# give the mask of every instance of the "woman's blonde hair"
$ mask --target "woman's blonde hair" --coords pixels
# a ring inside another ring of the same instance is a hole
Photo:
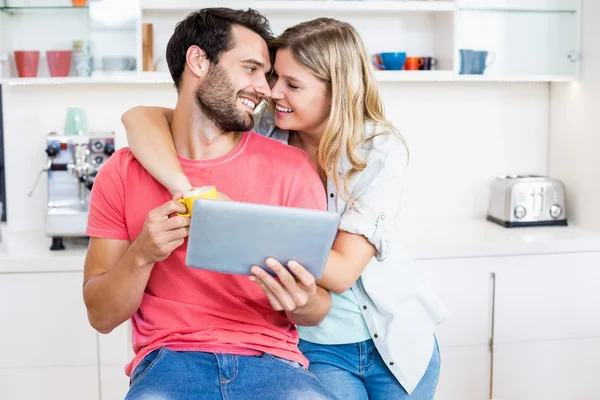
[[[328,121],[321,138],[317,154],[317,168],[322,177],[332,179],[337,191],[348,202],[347,181],[354,173],[363,171],[368,164],[359,152],[367,138],[365,134],[365,122],[370,121],[376,125],[379,132],[394,134],[403,139],[391,123],[384,116],[383,106],[370,58],[358,33],[352,25],[330,18],[319,18],[287,28],[279,37],[272,40],[270,46],[273,54],[279,49],[289,49],[297,61],[307,68],[318,78],[325,83],[331,96],[331,107]],[[351,166],[345,177],[343,191],[341,191],[338,167],[345,151]]]

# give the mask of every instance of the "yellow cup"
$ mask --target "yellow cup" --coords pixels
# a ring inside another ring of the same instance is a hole
[[[197,188],[187,193],[183,198],[176,200],[185,205],[187,209],[187,213],[183,214],[177,213],[177,215],[183,216],[190,217],[192,213],[193,205],[194,201],[199,198],[210,199],[217,200],[218,196],[216,188],[213,186],[206,186]]]

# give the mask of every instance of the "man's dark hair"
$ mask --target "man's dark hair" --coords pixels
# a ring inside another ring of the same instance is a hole
[[[224,52],[229,51],[234,45],[232,27],[236,25],[247,28],[261,36],[268,44],[273,37],[269,23],[265,16],[254,10],[236,10],[228,8],[205,8],[192,13],[176,25],[175,30],[168,43],[166,51],[166,58],[170,73],[178,90],[186,63],[186,54],[189,47],[195,45],[202,49],[211,63],[217,64],[220,56]]]

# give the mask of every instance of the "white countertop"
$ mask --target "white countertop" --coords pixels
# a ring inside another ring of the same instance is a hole
[[[405,219],[398,228],[398,235],[403,245],[414,259],[427,259],[542,254],[581,252],[600,252],[600,234],[576,226],[560,227],[504,228],[482,219],[432,220],[423,219],[415,220]],[[82,271],[87,245],[86,240],[75,242],[65,242],[66,250],[56,251],[49,250],[51,240],[41,231],[18,232],[8,230],[1,225],[3,240],[0,244],[0,273],[33,272]]]
[[[579,252],[600,252],[600,233],[581,228],[573,225],[567,226],[505,228],[484,219],[413,220],[407,219],[402,222],[398,229],[398,237],[414,259],[451,258],[493,256],[564,253]]]
[[[86,240],[77,240],[73,242],[65,239],[65,250],[57,251],[49,251],[51,240],[43,231],[28,231],[20,232],[7,230],[6,225],[2,224],[1,228],[2,240],[0,244],[0,273],[31,272],[82,271],[87,245]]]

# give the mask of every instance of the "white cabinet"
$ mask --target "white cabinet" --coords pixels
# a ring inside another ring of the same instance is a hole
[[[436,331],[441,357],[441,370],[439,383],[436,393],[435,400],[480,400],[489,398],[490,370],[490,356],[492,289],[491,273],[484,259],[457,259],[417,260],[417,266],[423,271],[432,287],[444,303],[449,311],[449,317]]]
[[[600,380],[596,379],[600,369],[600,316],[600,252],[575,252],[571,253],[427,259],[417,259],[416,263],[449,310],[450,316],[436,331],[441,353],[441,372],[435,400],[564,400],[588,400],[600,398]],[[6,273],[0,275],[0,399],[19,400],[121,400],[127,392],[130,380],[124,373],[124,367],[132,358],[130,322],[126,322],[107,335],[100,335],[89,326],[82,295],[82,272]]]
[[[95,365],[83,367],[62,367],[50,366],[31,368],[0,368],[0,399],[7,400],[90,400],[99,400],[98,375],[98,367]]]
[[[435,400],[484,400],[489,398],[490,386],[490,357],[491,353],[488,345],[479,345],[475,346],[458,346],[440,347],[441,361],[441,368],[439,381],[435,396]]]
[[[590,339],[527,342],[495,345],[494,354],[494,400],[532,400],[536,399],[551,400],[591,400],[600,398],[600,380],[598,376],[600,369],[600,338]]]
[[[0,274],[0,351],[0,399],[15,400],[120,400],[124,398],[129,386],[129,378],[125,375],[124,367],[132,358],[130,322],[124,323],[107,335],[98,334],[89,324],[82,294],[83,276],[81,272],[53,272],[49,273],[22,273]]]
[[[491,267],[496,270],[496,287],[494,349],[493,399],[517,400],[541,399],[548,400],[577,399],[584,400],[600,398],[600,382],[596,379],[600,366],[600,292],[596,287],[600,281],[600,253],[574,253],[569,254],[541,255],[490,259]]]
[[[43,398],[47,400],[62,400],[99,399],[97,334],[89,325],[82,295],[82,272],[66,272],[62,273],[17,274],[0,274],[0,346],[0,399],[25,400]]]
[[[0,48],[9,52],[10,56],[14,59],[14,50],[37,51],[38,63],[37,77],[52,77],[47,52],[53,50],[69,50],[73,52],[71,57],[88,57],[87,51],[83,52],[73,44],[73,40],[82,40],[88,43],[93,56],[90,61],[93,65],[94,75],[135,73],[137,66],[127,60],[137,58],[138,42],[142,42],[137,33],[140,13],[137,1],[122,1],[117,8],[110,0],[100,0],[88,1],[88,7],[71,7],[71,1],[59,0],[8,0],[0,3],[0,13],[2,17],[0,28]],[[70,74],[75,77],[84,77],[88,75],[74,65]],[[18,76],[16,65],[12,69],[12,76]]]
[[[574,0],[458,0],[456,27],[457,52],[455,56],[457,70],[468,73],[473,69],[485,70],[485,75],[509,77],[534,75],[576,78],[579,71],[579,55],[580,51],[579,28],[580,19],[579,2]]]
[[[123,400],[128,392],[129,386],[129,377],[126,376],[124,370],[124,364],[120,365],[111,365],[107,366],[103,365],[100,366],[100,388],[101,400]]]
[[[597,288],[600,277],[600,253],[572,253],[417,260],[419,266],[450,312],[449,318],[436,331],[440,347],[442,362],[440,381],[435,400],[477,400],[490,398],[490,386],[493,400],[524,400],[541,399],[548,400],[577,399],[586,400],[600,398],[600,382],[596,379],[600,366],[600,292]],[[489,339],[493,345],[488,347]]]
[[[571,339],[600,337],[600,291],[597,286],[600,281],[600,253],[574,253],[568,254],[542,255],[502,258],[491,258],[489,262],[492,269],[496,270],[496,293],[494,342],[498,344],[542,340]]]
[[[133,353],[131,343],[131,325],[129,321],[116,328],[110,333],[106,335],[99,334],[99,348],[100,386],[101,400],[115,400],[124,398],[129,388],[129,377],[125,375],[124,369],[126,364],[133,358]]]
[[[491,272],[485,259],[477,258],[466,259],[458,258],[456,259],[418,260],[417,265],[424,273],[429,283],[444,303],[450,314],[448,319],[437,328],[436,335],[440,346],[488,345],[491,337],[491,311],[492,303]]]

